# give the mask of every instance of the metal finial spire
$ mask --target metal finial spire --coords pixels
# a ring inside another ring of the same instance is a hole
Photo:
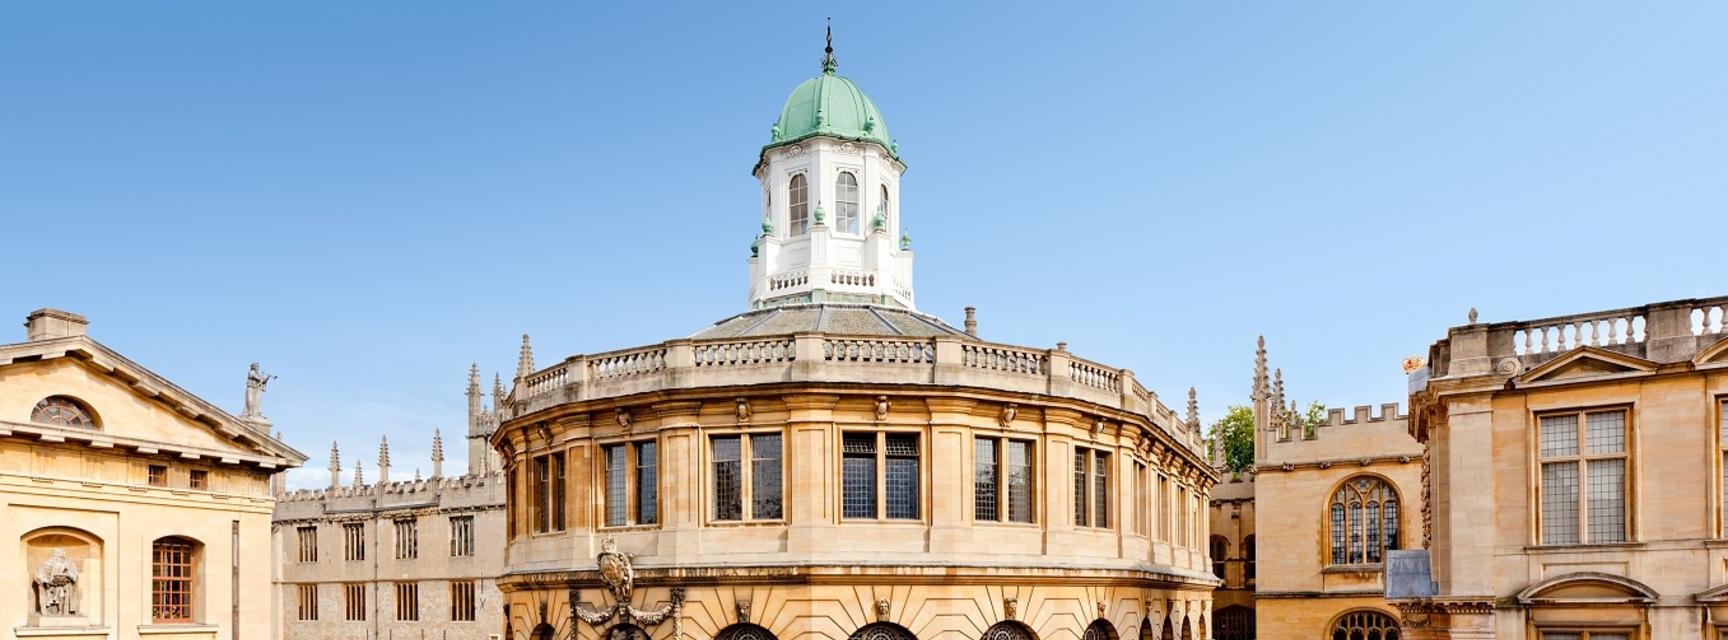
[[[837,61],[833,54],[831,17],[829,17],[826,32],[824,55],[822,62],[822,68],[824,73],[834,73],[837,68]]]

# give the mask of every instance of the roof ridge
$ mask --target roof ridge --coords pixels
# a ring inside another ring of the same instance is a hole
[[[896,335],[905,335],[905,333],[892,323],[888,321],[878,313],[877,308],[873,306],[868,306],[864,308],[875,318]]]

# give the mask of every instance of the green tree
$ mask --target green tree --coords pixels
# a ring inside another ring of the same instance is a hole
[[[1234,472],[1240,472],[1252,468],[1254,461],[1254,418],[1252,408],[1247,406],[1229,406],[1226,415],[1212,425],[1212,446],[1222,446],[1225,469]]]

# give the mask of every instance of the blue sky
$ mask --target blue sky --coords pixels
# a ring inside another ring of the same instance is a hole
[[[94,336],[205,397],[238,411],[247,362],[279,374],[264,406],[291,443],[314,457],[292,483],[316,487],[331,440],[370,465],[379,434],[390,435],[397,475],[424,467],[432,427],[443,427],[459,459],[467,363],[510,374],[520,334],[532,333],[539,362],[684,336],[743,308],[747,252],[760,198],[749,168],[790,88],[818,71],[824,17],[833,15],[840,68],[875,99],[911,168],[902,184],[903,220],[916,241],[920,306],[953,322],[974,304],[986,339],[1043,347],[1065,340],[1077,354],[1132,370],[1173,405],[1194,384],[1209,419],[1248,393],[1254,337],[1262,332],[1295,397],[1340,405],[1403,401],[1400,359],[1421,352],[1474,306],[1491,322],[1726,293],[1719,234],[1727,203],[1728,3],[1571,2],[1002,4],[973,8],[944,3],[308,3],[37,3],[9,5],[0,27],[0,226],[9,268],[0,285],[0,316],[52,305],[89,315]]]

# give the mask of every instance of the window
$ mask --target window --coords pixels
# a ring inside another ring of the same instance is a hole
[[[859,232],[859,221],[860,197],[857,179],[851,172],[841,172],[836,181],[836,226],[838,231],[844,233],[855,234]]]
[[[97,426],[92,414],[81,402],[66,396],[53,396],[37,402],[30,415],[30,422],[66,427],[93,429]]]
[[[975,469],[974,488],[975,520],[1032,523],[1031,495],[1032,466],[1030,441],[987,437],[975,438]]]
[[[296,604],[297,620],[304,621],[313,621],[318,620],[317,585],[307,584],[296,585]]]
[[[880,202],[877,210],[878,216],[884,220],[884,224],[887,224],[887,220],[891,213],[889,189],[886,185],[880,185]]]
[[[1147,489],[1149,474],[1147,464],[1138,460],[1134,460],[1134,477],[1133,494],[1135,513],[1133,520],[1134,533],[1144,535],[1149,531],[1150,506],[1147,502]]]
[[[1178,520],[1177,524],[1178,532],[1177,544],[1185,549],[1193,546],[1191,536],[1191,528],[1188,508],[1189,496],[1187,488],[1179,486],[1177,490],[1177,496],[1175,504]]]
[[[1220,536],[1212,536],[1209,545],[1209,553],[1214,575],[1221,580],[1225,578],[1225,569],[1228,550],[1228,540]]]
[[[781,435],[777,434],[742,434],[712,437],[714,498],[713,519],[723,521],[778,519],[783,516]]]
[[[1719,454],[1722,463],[1721,476],[1722,525],[1721,537],[1728,538],[1728,400],[1723,400],[1719,406],[1719,427],[1718,440]]]
[[[1399,503],[1396,493],[1388,483],[1376,477],[1363,476],[1350,479],[1333,494],[1329,507],[1330,551],[1329,562],[1334,565],[1355,564],[1376,564],[1384,562],[1385,551],[1399,549]]]
[[[1254,583],[1256,578],[1256,557],[1255,536],[1250,535],[1244,538],[1241,549],[1244,560],[1244,579],[1247,585],[1251,587]]]
[[[1345,614],[1335,623],[1332,633],[1333,640],[1398,640],[1400,636],[1399,625],[1390,615],[1377,611],[1356,611]]]
[[[163,487],[167,485],[167,474],[168,470],[165,465],[149,465],[147,478],[149,486]]]
[[[208,471],[199,469],[192,469],[189,473],[188,484],[190,489],[197,490],[206,490],[209,488],[208,479]]]
[[[1074,521],[1077,526],[1109,527],[1109,453],[1076,446],[1074,457]]]
[[[1624,631],[1542,631],[1540,640],[1629,640],[1631,636],[1630,632]]]
[[[470,516],[452,516],[450,520],[450,556],[455,557],[474,556],[474,518]]]
[[[921,517],[919,435],[903,433],[852,433],[843,434],[842,451],[842,516],[848,518],[917,519]]]
[[[396,620],[401,621],[418,621],[419,617],[418,584],[409,582],[400,582],[395,584]]]
[[[194,620],[193,602],[195,573],[195,545],[191,541],[176,537],[158,539],[152,546],[152,620],[156,623],[188,623]]]
[[[344,602],[344,619],[348,621],[366,621],[366,598],[363,584],[343,584]]]
[[[365,539],[363,523],[348,523],[343,525],[344,539],[344,560],[349,561],[363,561],[365,557]]]
[[[318,558],[317,547],[317,526],[301,526],[296,529],[298,548],[297,560],[301,563],[316,562]]]
[[[451,620],[459,622],[470,622],[475,620],[476,607],[475,602],[475,581],[457,581],[450,583]]]
[[[1544,415],[1539,417],[1540,501],[1540,543],[1553,545],[1612,543],[1628,541],[1626,498],[1627,492],[1627,430],[1625,409]]]
[[[395,539],[395,559],[417,559],[418,553],[417,519],[399,519],[394,521]]]
[[[792,176],[788,189],[789,217],[789,235],[794,236],[805,235],[808,231],[809,221],[808,198],[806,180],[804,175],[800,174]]]
[[[1163,507],[1160,513],[1159,522],[1159,539],[1168,542],[1172,541],[1171,523],[1173,516],[1170,507],[1172,494],[1168,477],[1160,475],[1158,479],[1157,499]]]
[[[538,456],[533,459],[534,472],[532,506],[534,512],[535,530],[538,534],[565,530],[565,486],[565,453],[559,452],[546,455]]]
[[[605,459],[605,526],[624,526],[656,523],[658,510],[657,447],[654,440],[607,445],[603,448]]]

